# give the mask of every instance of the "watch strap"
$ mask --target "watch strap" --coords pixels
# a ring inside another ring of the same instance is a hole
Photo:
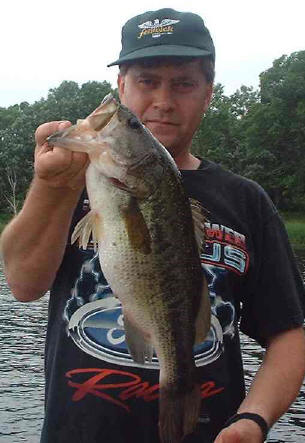
[[[269,430],[269,429],[268,425],[266,421],[261,415],[254,413],[246,412],[242,412],[244,413],[238,413],[229,418],[226,422],[224,426],[224,427],[228,427],[229,426],[233,423],[242,419],[247,419],[252,420],[257,423],[260,428],[261,428],[263,435],[264,441],[266,440]]]

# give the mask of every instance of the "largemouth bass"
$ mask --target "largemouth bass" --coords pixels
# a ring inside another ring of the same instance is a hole
[[[162,443],[177,443],[194,430],[198,418],[201,398],[199,382],[196,378],[196,369],[193,357],[193,344],[204,341],[210,326],[210,308],[207,286],[201,266],[198,244],[202,244],[204,232],[202,214],[197,204],[190,204],[182,185],[180,174],[174,161],[165,148],[159,143],[130,110],[116,102],[112,96],[107,96],[96,110],[84,120],[79,120],[77,124],[49,137],[50,144],[76,151],[88,152],[90,162],[86,174],[86,183],[91,210],[77,225],[72,236],[72,243],[78,239],[80,247],[86,248],[91,234],[93,241],[98,247],[101,268],[113,292],[121,300],[127,345],[134,361],[140,364],[151,361],[154,349],[158,357],[160,368],[159,412],[159,430]]]

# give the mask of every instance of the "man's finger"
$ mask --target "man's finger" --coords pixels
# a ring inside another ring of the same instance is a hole
[[[75,189],[86,186],[85,185],[85,174],[88,166],[90,162],[89,157],[88,157],[86,161],[85,161],[81,170],[71,179],[69,184],[70,188]]]
[[[71,126],[71,122],[67,121],[55,121],[51,122],[45,123],[38,127],[35,133],[35,138],[37,146],[38,145],[43,145],[45,142],[47,137],[59,130],[62,130],[70,126]]]

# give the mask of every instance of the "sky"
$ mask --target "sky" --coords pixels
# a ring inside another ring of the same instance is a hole
[[[0,107],[5,107],[26,101],[32,103],[42,97],[46,97],[49,89],[58,87],[63,80],[75,81],[80,85],[88,81],[109,81],[115,88],[118,70],[115,66],[107,69],[106,65],[117,59],[121,48],[121,28],[128,19],[143,12],[168,7],[181,11],[190,11],[200,15],[209,29],[216,47],[216,81],[224,86],[226,94],[230,95],[243,85],[252,86],[256,89],[259,85],[259,74],[272,66],[273,61],[284,54],[288,55],[295,51],[305,50],[305,35],[304,28],[305,0],[230,0],[193,0],[187,1],[144,0],[137,2],[122,0],[117,1],[89,0],[79,2],[75,0],[10,0],[1,4],[0,49]]]

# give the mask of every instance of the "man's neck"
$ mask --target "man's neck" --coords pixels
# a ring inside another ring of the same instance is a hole
[[[174,158],[178,168],[181,170],[195,170],[199,168],[201,161],[190,153],[188,152],[187,152]]]

